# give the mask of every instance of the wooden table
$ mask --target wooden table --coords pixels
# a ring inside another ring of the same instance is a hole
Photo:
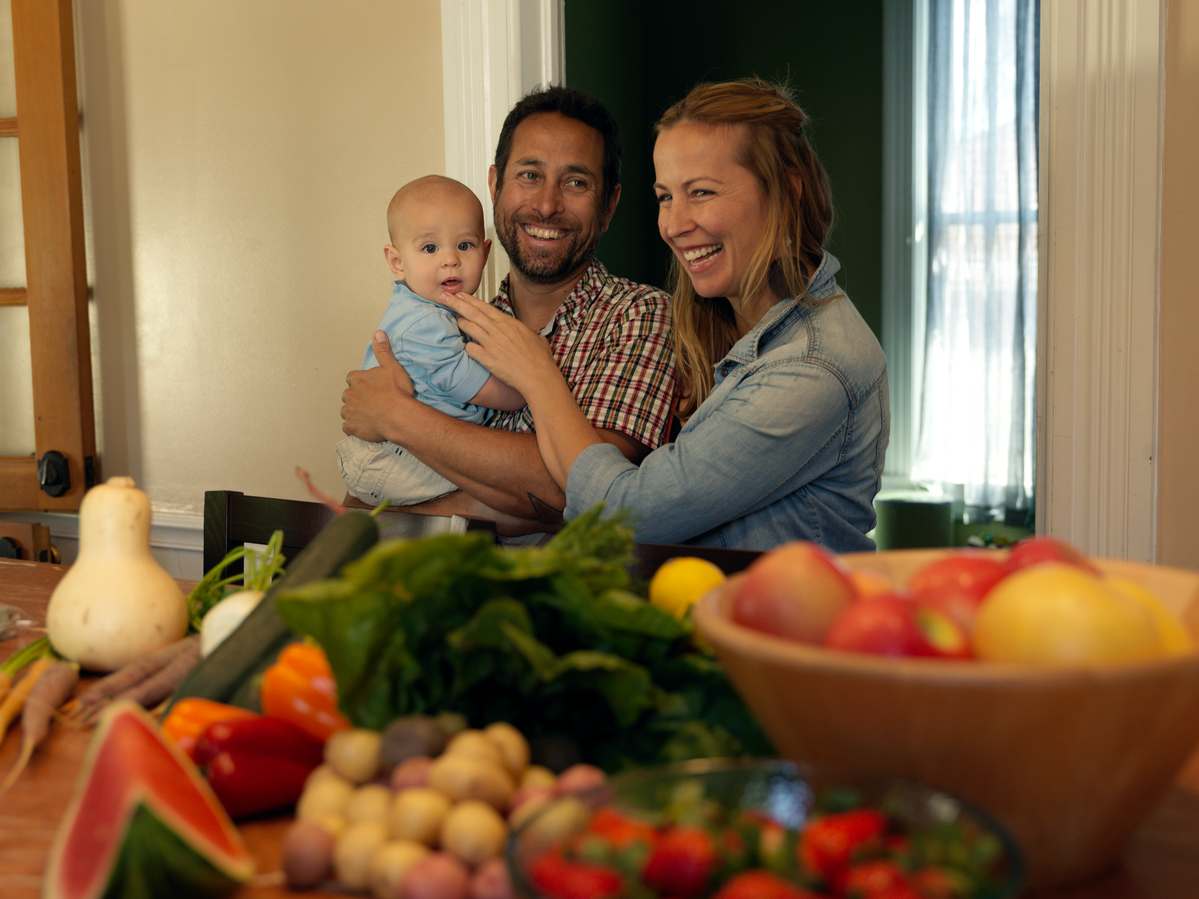
[[[1199,896],[1199,755],[1198,751],[1167,795],[1139,829],[1117,868],[1098,879],[1076,887],[1037,893],[1038,899],[1194,899]],[[4,899],[39,899],[44,866],[59,822],[72,793],[89,740],[89,732],[56,727],[14,788],[0,803],[0,896]],[[278,848],[288,820],[280,819],[247,823],[240,828],[261,872],[255,884],[236,893],[236,899],[280,899],[287,896],[306,896],[315,899],[344,899],[345,892],[308,891],[293,894],[282,888],[278,871]],[[18,606],[34,621],[44,622],[45,605],[54,586],[66,570],[63,566],[0,560],[0,602]],[[11,734],[0,749],[0,772],[7,772],[17,753],[17,741]],[[34,630],[0,645],[0,658],[4,658],[42,633]]]

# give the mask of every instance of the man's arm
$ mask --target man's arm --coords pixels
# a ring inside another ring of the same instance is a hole
[[[389,440],[407,450],[487,507],[507,515],[544,522],[559,523],[566,498],[547,470],[539,452],[535,434],[502,431],[455,419],[413,399],[410,379],[395,358],[383,333],[378,331],[372,344],[380,366],[368,370],[351,372],[347,377],[348,387],[342,396],[343,431],[369,441]],[[630,460],[639,461],[649,449],[620,432],[601,430],[600,436],[616,445]]]

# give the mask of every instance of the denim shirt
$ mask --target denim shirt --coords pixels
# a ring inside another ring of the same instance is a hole
[[[592,445],[579,455],[568,473],[566,520],[603,501],[609,511],[626,506],[634,511],[637,541],[766,550],[790,540],[809,539],[837,552],[874,549],[866,534],[875,524],[873,500],[879,489],[889,435],[889,400],[886,361],[877,339],[834,279],[840,263],[827,252],[808,286],[815,304],[795,298],[776,303],[715,367],[715,387],[672,442],[652,452],[636,467],[611,444]]]

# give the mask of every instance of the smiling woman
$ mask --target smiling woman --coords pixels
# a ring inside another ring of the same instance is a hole
[[[526,397],[536,425],[538,445],[548,469],[567,494],[567,520],[602,501],[610,509],[629,507],[636,511],[638,540],[765,550],[792,539],[809,539],[839,551],[872,548],[873,498],[879,487],[890,427],[886,362],[876,338],[834,279],[840,263],[822,248],[833,215],[827,178],[804,133],[805,115],[782,88],[754,80],[700,85],[662,116],[654,156],[660,233],[675,255],[673,298],[681,414],[687,419],[675,441],[653,451],[636,466],[602,441],[581,413],[537,334],[486,304],[460,297],[450,302],[472,342],[466,351]]]

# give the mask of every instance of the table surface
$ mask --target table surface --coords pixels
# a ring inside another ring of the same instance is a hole
[[[1175,785],[1139,829],[1118,866],[1100,878],[1075,887],[1037,892],[1038,899],[1193,899],[1199,895],[1199,751],[1181,773]],[[0,806],[0,895],[6,899],[39,899],[42,874],[57,827],[74,788],[91,733],[57,726]],[[235,893],[235,899],[273,899],[294,895],[323,899],[345,898],[345,892],[315,890],[292,894],[283,887],[277,851],[289,818],[248,822],[239,827],[261,873],[254,884]],[[46,601],[67,568],[51,564],[0,560],[0,601],[21,608],[32,621],[43,623]],[[0,658],[5,658],[44,632],[32,627],[28,632],[0,644]],[[19,740],[11,733],[0,748],[0,773],[7,772],[16,756]]]

